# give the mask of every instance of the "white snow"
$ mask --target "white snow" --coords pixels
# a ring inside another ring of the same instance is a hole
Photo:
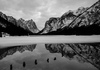
[[[100,42],[100,35],[86,36],[74,36],[76,35],[68,36],[60,35],[62,36],[57,36],[53,35],[55,36],[21,36],[17,37],[19,36],[10,37],[6,37],[0,38],[0,48],[8,47],[12,46],[21,45],[33,44],[44,43],[89,43]]]

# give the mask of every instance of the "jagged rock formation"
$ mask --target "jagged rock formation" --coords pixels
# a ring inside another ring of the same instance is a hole
[[[100,15],[100,2],[99,1],[97,2],[90,7],[88,8],[83,12],[81,13],[83,14],[81,14],[76,18],[75,19],[72,23],[70,23],[69,27],[73,27],[72,28],[74,27],[81,26],[86,26],[96,24],[100,25],[100,20],[99,22],[100,17],[99,13]]]
[[[55,31],[63,26],[60,22],[60,18],[55,18],[54,17],[50,18],[47,22],[46,20],[45,28],[41,30],[40,34],[41,33],[48,33],[54,31]]]
[[[44,29],[40,32],[41,34],[54,35],[95,35],[100,34],[100,1],[97,2],[90,7],[86,8],[82,7],[75,11],[71,11],[71,10],[68,12],[67,12],[60,17],[56,18],[50,18],[46,23]]]
[[[25,29],[27,29],[33,33],[38,33],[39,31],[39,30],[36,25],[34,21],[32,19],[30,20],[25,21],[25,20],[21,18],[16,22]]]
[[[55,18],[53,17],[48,20],[45,24],[45,26],[41,33],[43,34],[44,33],[48,33],[53,31],[57,31],[58,29],[62,29],[67,26],[80,14],[87,9],[83,7],[80,7],[78,10],[74,11],[69,10],[69,11],[65,13],[60,17],[56,18],[55,16]]]
[[[39,32],[39,30],[35,24],[36,23],[32,20],[24,21],[26,20],[22,19],[17,20],[11,16],[7,16],[1,12],[0,13],[0,32],[4,32],[9,34],[13,36],[14,35],[33,35]],[[1,34],[0,33],[0,35],[1,35]]]
[[[36,25],[34,21],[33,20],[29,20],[25,21],[25,20],[21,18],[22,19],[17,20],[11,16],[7,16],[1,12],[0,13],[0,32],[3,32],[7,33],[11,35],[31,35],[35,34],[42,35],[100,35],[100,1],[99,1],[95,3],[90,7],[86,7],[88,8],[81,7],[76,10],[72,11],[71,10],[65,13],[60,17],[51,17],[47,22],[46,20],[45,26],[40,32]],[[2,36],[1,33],[0,34],[0,36]]]
[[[85,44],[87,43],[77,44],[78,43],[74,44],[45,44],[46,49],[48,50],[52,53],[61,53],[63,58],[63,56],[71,60],[74,59],[78,60],[80,62],[84,62],[82,63],[87,62],[88,62],[95,66],[96,68],[100,69],[100,43],[89,43]]]
[[[28,45],[16,46],[12,46],[14,47],[0,49],[0,60],[1,60],[7,56],[10,55],[12,55],[18,51],[21,53],[22,53],[26,50],[31,51],[31,52],[36,48],[36,44],[31,44],[33,45]]]

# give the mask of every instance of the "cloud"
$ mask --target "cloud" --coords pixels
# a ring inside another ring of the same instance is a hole
[[[33,16],[31,13],[32,16],[29,18],[32,19],[33,18],[35,22],[38,22],[41,17],[41,12],[33,12]]]
[[[61,15],[69,10],[73,10],[76,9],[81,6],[86,6],[84,7],[89,6],[90,6],[97,1],[99,0],[0,0],[0,11],[5,13],[6,14],[10,16],[12,16],[18,19],[21,18],[23,18],[27,20],[29,19],[33,19],[36,23],[39,28],[41,29],[43,28],[46,21],[51,17],[60,17]]]
[[[2,10],[4,11],[2,12],[7,14],[5,15],[12,16],[17,19],[21,18],[24,14],[22,10],[17,10],[17,11],[13,9],[8,9],[10,10]]]

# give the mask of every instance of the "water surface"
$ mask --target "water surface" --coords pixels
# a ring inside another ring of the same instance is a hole
[[[50,43],[48,44],[36,44],[26,45],[14,46],[2,49],[0,49],[0,70],[99,70],[100,68],[100,43],[55,43],[55,44]]]

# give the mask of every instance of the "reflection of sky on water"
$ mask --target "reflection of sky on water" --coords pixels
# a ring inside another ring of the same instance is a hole
[[[75,59],[70,60],[64,57],[60,57],[63,56],[59,53],[51,53],[46,49],[44,44],[37,44],[37,46],[35,48],[32,52],[27,50],[22,53],[18,52],[18,51],[12,55],[9,55],[4,58],[1,60],[0,61],[0,69],[3,70],[8,70],[10,64],[13,64],[13,70],[97,70],[94,66],[89,63],[81,63],[79,62]],[[23,61],[27,62],[26,63],[26,67],[24,69],[22,65]],[[34,63],[35,59],[37,59],[37,63],[39,64],[35,65]],[[49,63],[46,62],[47,58],[49,58]],[[54,58],[55,56],[57,59],[55,61],[53,60]]]

